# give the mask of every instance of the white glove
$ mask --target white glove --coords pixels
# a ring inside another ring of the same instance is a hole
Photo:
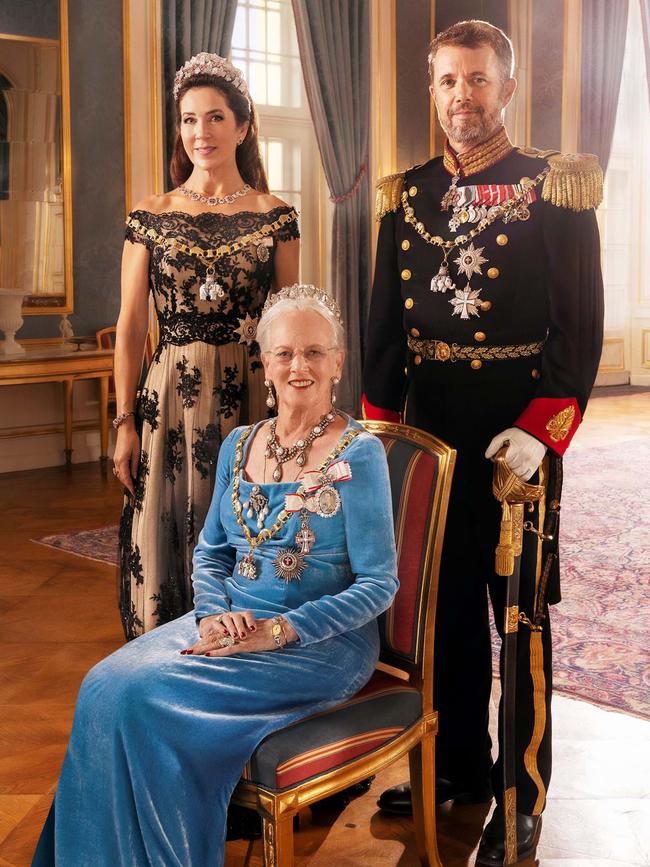
[[[501,447],[509,443],[505,457],[509,467],[522,481],[528,481],[540,465],[547,451],[547,447],[533,436],[518,428],[509,428],[492,439],[485,453],[485,457],[489,459],[494,458]]]

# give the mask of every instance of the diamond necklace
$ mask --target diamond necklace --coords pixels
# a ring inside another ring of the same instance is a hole
[[[276,432],[277,417],[273,419],[270,425],[270,432],[267,438],[267,443],[265,454],[265,458],[275,458],[276,466],[272,474],[273,480],[278,483],[283,476],[282,464],[295,458],[297,466],[301,468],[306,464],[308,451],[314,440],[323,434],[336,415],[332,407],[330,409],[310,431],[306,437],[299,439],[291,446],[283,447],[278,440]]]
[[[243,188],[230,194],[221,197],[217,196],[208,196],[190,189],[183,185],[179,185],[177,189],[183,195],[195,201],[212,206],[227,204],[232,204],[235,200],[248,194],[252,188],[250,184],[246,183]]]

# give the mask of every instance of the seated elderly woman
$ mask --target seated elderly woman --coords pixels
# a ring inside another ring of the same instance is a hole
[[[391,605],[397,586],[393,523],[387,467],[382,443],[333,406],[343,361],[342,330],[337,305],[323,290],[296,284],[269,298],[257,328],[271,407],[277,406],[277,418],[233,430],[221,447],[212,503],[194,555],[195,610],[132,641],[92,669],[81,686],[71,737],[54,803],[34,857],[33,865],[222,865],[227,805],[247,761],[265,735],[349,698],[369,680],[378,657],[377,616]]]

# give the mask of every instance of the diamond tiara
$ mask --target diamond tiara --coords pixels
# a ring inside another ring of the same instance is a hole
[[[250,106],[251,100],[247,85],[242,72],[227,59],[216,54],[201,52],[190,59],[178,70],[175,76],[173,90],[173,96],[176,101],[181,87],[186,80],[197,75],[207,75],[222,78],[230,83],[246,97]]]
[[[284,288],[273,294],[268,296],[263,308],[262,317],[276,304],[282,301],[290,299],[311,299],[316,301],[327,309],[342,327],[343,325],[340,308],[338,304],[328,292],[311,284],[303,284],[297,283]]]

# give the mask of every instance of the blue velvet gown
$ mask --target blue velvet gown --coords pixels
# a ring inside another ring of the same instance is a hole
[[[362,430],[337,457],[350,463],[352,478],[335,484],[342,506],[332,518],[310,514],[310,524],[316,538],[301,578],[288,583],[276,576],[273,561],[280,548],[294,546],[301,519],[294,513],[275,536],[256,549],[257,581],[239,576],[236,564],[249,549],[234,515],[231,497],[234,449],[245,428],[236,428],[225,440],[219,454],[216,486],[207,519],[194,555],[195,610],[136,639],[95,666],[84,679],[78,698],[73,727],[54,802],[34,856],[33,866],[82,867],[205,867],[223,864],[226,814],[230,796],[256,746],[271,732],[349,698],[369,680],[378,658],[377,616],[391,605],[397,586],[392,510],[386,459],[380,441]],[[219,612],[250,609],[260,619],[282,614],[299,635],[299,642],[282,650],[215,658],[179,654],[198,639],[197,620]],[[269,504],[268,528],[283,509],[285,494],[296,492],[298,482],[263,485]],[[252,485],[241,477],[240,501],[246,501]],[[259,528],[241,512],[254,536]],[[361,427],[351,419],[346,434]]]

